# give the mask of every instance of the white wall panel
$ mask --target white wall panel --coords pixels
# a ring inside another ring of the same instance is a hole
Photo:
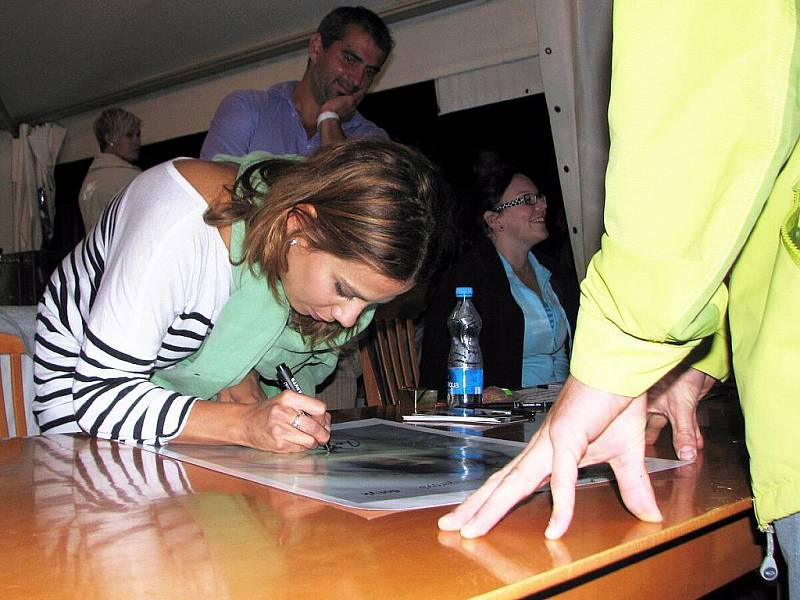
[[[435,82],[437,100],[439,107],[439,115],[491,104],[535,94],[542,93],[544,90],[538,57],[532,57],[438,78]]]

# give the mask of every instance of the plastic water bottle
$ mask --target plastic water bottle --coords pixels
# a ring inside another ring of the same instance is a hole
[[[451,338],[451,344],[448,359],[448,394],[447,401],[449,407],[467,407],[480,405],[482,401],[483,381],[483,363],[479,340],[482,321],[471,300],[473,293],[472,287],[458,287],[455,294],[458,300],[455,308],[448,318],[448,328]]]

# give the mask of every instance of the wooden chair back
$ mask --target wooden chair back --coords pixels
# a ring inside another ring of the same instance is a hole
[[[419,384],[419,355],[415,339],[414,321],[409,318],[376,318],[369,328],[367,337],[360,343],[360,353],[366,398],[368,406],[378,406],[388,404],[399,404],[401,395],[406,390],[417,388]]]
[[[25,352],[23,341],[17,336],[5,333],[0,333],[0,354],[9,356],[10,364],[12,407],[13,418],[16,430],[15,437],[23,437],[27,435],[27,430],[23,390],[22,356]],[[2,379],[2,373],[0,373],[0,437],[10,437]]]

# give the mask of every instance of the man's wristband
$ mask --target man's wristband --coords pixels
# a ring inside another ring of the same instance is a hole
[[[326,120],[333,119],[340,120],[340,116],[336,112],[332,111],[324,111],[318,115],[317,120],[317,127],[319,127],[321,122]]]

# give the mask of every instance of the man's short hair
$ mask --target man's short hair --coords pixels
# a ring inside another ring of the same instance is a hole
[[[322,19],[317,31],[321,36],[323,47],[327,49],[332,43],[343,39],[347,26],[356,25],[364,29],[384,56],[384,60],[388,57],[394,46],[394,41],[384,21],[376,14],[370,10],[361,6],[355,7],[342,6],[335,9]]]

